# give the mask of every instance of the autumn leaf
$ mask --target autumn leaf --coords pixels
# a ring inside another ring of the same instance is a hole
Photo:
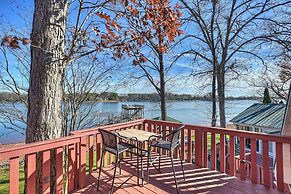
[[[106,20],[109,21],[110,21],[110,16],[104,13],[100,12],[96,12],[95,14],[101,18]]]
[[[135,7],[132,11],[132,15],[133,14],[136,16],[138,16],[138,12],[139,13],[137,9]]]
[[[19,38],[10,36],[6,36],[2,39],[1,44],[1,46],[5,46],[6,44],[6,46],[11,48],[13,49],[20,48],[18,41],[18,39]]]
[[[115,36],[115,34],[111,29],[108,24],[105,24],[105,26],[109,34],[114,38]]]
[[[143,62],[147,62],[147,58],[143,56],[140,57],[140,62],[145,63]]]

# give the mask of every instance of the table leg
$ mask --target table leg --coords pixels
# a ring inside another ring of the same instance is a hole
[[[149,185],[149,179],[150,173],[149,173],[150,159],[151,155],[149,154],[151,154],[150,150],[151,152],[150,147],[150,143],[148,143],[147,150],[148,151],[147,156],[147,182]]]
[[[140,153],[141,158],[141,174],[142,182],[142,186],[144,186],[144,177],[143,162],[143,152],[142,154],[143,150],[142,152],[143,147],[143,143],[141,141],[140,146],[141,150],[140,148],[141,154]]]
[[[137,141],[137,149],[136,147],[137,151],[136,149],[137,153],[137,185],[141,185],[139,183],[140,172],[139,174],[139,144]]]

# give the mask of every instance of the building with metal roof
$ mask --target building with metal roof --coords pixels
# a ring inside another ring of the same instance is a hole
[[[285,109],[286,105],[282,103],[280,104],[267,104],[255,103],[232,119],[229,121],[236,125],[242,125],[249,126],[257,128],[261,128],[268,129],[264,132],[269,133],[280,132],[281,130],[284,118]]]
[[[255,103],[232,119],[230,121],[235,125],[238,130],[242,130],[251,131],[262,133],[273,134],[281,134],[281,131],[284,119],[285,109],[286,105],[282,103],[278,104],[269,104]],[[271,156],[274,156],[275,150],[275,145],[272,143],[270,143],[269,148],[269,152]],[[258,153],[262,153],[262,142],[258,140],[257,145],[257,149]],[[250,139],[246,139],[246,148],[250,148]]]
[[[174,122],[178,123],[182,123],[182,122],[174,118],[167,116],[166,117],[166,121]],[[161,120],[163,119],[159,116],[160,117],[151,118],[154,120]]]

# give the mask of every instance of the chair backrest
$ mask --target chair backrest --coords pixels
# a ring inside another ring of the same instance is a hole
[[[181,137],[181,130],[186,126],[184,125],[180,126],[182,127],[176,128],[172,131],[171,145],[171,149],[174,149],[178,144],[179,146],[181,139],[180,141]]]
[[[102,137],[102,144],[104,145],[102,145],[104,149],[109,148],[116,150],[118,150],[118,139],[117,134],[113,133],[113,132],[102,129],[98,129]]]

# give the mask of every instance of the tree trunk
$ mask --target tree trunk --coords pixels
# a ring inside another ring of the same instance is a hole
[[[159,55],[160,77],[160,89],[159,96],[160,94],[161,115],[161,119],[165,121],[166,119],[166,98],[165,83],[164,66],[163,55],[161,52]]]
[[[68,8],[67,0],[59,0],[39,1],[35,0],[35,5],[32,30],[31,39],[31,59],[30,82],[28,94],[28,120],[26,134],[26,143],[36,142],[60,137],[62,129],[61,109],[62,97],[62,85],[65,67],[64,56],[65,35],[66,27],[67,10]],[[37,193],[42,193],[42,174],[41,170],[42,164],[41,153],[39,153],[37,163]],[[55,167],[53,158],[51,161],[51,176]],[[54,177],[49,177],[51,184],[54,184]],[[51,185],[51,190],[55,189],[55,185]]]
[[[212,83],[212,115],[211,126],[214,127],[216,126],[217,118],[216,111],[217,113],[216,108],[216,71],[215,64],[213,68]]]
[[[225,77],[224,66],[223,64],[219,64],[217,68],[218,72],[217,77],[217,82],[218,90],[217,88],[218,93],[219,107],[220,125],[220,127],[226,127],[225,107]]]

